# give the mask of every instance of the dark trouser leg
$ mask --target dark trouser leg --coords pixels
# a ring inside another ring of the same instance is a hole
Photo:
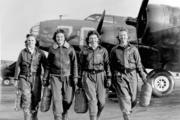
[[[69,77],[64,77],[62,78],[63,84],[63,88],[61,89],[63,89],[62,93],[63,97],[63,107],[62,120],[68,120],[68,116],[69,118],[68,113],[68,112],[72,104],[72,103],[74,97],[75,87],[72,83],[73,83],[71,78],[70,80]]]
[[[55,76],[51,76],[50,78],[51,86],[52,94],[53,108],[54,120],[61,120],[62,118],[62,114],[63,110],[62,105],[62,91],[61,93],[62,89],[61,91],[62,87],[62,83],[59,78],[60,77]]]
[[[38,101],[32,100],[33,102],[33,104],[31,104],[31,120],[38,120],[37,113],[38,115],[38,111],[39,105],[38,107],[39,99]],[[33,98],[33,97],[32,96],[32,98]]]
[[[71,104],[70,104],[65,101],[63,101],[63,107],[62,120],[68,120],[69,116],[68,113],[69,107],[70,109]]]
[[[31,120],[38,120],[38,119],[37,115],[38,111],[31,111]]]
[[[42,86],[41,85],[41,81],[40,76],[35,76],[34,74],[33,79],[32,87],[32,91],[31,94],[32,92],[31,102],[32,100],[31,107],[32,120],[38,120],[37,113],[38,115],[38,110],[39,106],[38,105],[41,99],[41,90]]]

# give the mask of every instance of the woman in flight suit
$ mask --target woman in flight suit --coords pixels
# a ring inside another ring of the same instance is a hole
[[[146,82],[146,75],[143,69],[140,56],[137,48],[129,43],[128,40],[128,32],[126,28],[120,28],[118,33],[118,37],[117,37],[120,43],[111,50],[110,56],[111,68],[113,75],[113,84],[115,87],[115,88],[118,98],[120,106],[120,108],[123,114],[124,120],[128,120],[130,119],[129,116],[132,110],[136,103],[137,92],[138,72],[141,78],[142,78],[143,82]]]
[[[46,58],[45,55],[41,50],[36,47],[36,39],[34,35],[30,34],[29,33],[26,37],[25,45],[26,47],[20,53],[18,59],[16,63],[15,78],[15,87],[17,87],[22,93],[22,104],[21,106],[24,112],[24,120],[37,120],[38,104],[41,99],[41,71],[42,65],[45,69],[46,62]]]
[[[100,39],[99,34],[95,31],[89,31],[88,35],[87,36],[87,44],[88,46],[83,49],[80,54],[80,64],[82,83],[82,87],[84,88],[88,101],[89,110],[90,120],[95,120],[99,119],[101,113],[103,109],[105,104],[106,91],[104,82],[108,88],[111,84],[111,78],[110,80],[111,75],[109,63],[109,59],[107,50],[103,47],[99,45]]]

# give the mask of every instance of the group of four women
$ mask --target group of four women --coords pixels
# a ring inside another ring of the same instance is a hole
[[[47,59],[42,51],[35,47],[36,41],[34,35],[28,34],[25,42],[27,47],[21,51],[17,61],[15,79],[16,79],[15,86],[19,88],[22,92],[22,108],[24,112],[24,120],[37,120],[38,104],[41,98],[41,81],[43,86],[51,85],[52,93],[53,108],[54,120],[68,120],[69,116],[68,112],[73,100],[74,96],[75,89],[77,84],[84,89],[88,102],[90,120],[99,120],[100,116],[105,104],[106,92],[106,88],[111,86],[111,81],[115,88],[124,120],[130,120],[129,116],[133,107],[136,102],[137,86],[137,73],[139,73],[143,81],[146,82],[146,75],[143,70],[139,53],[136,47],[128,43],[128,31],[124,28],[120,28],[118,34],[119,44],[114,47],[111,51],[110,56],[108,55],[108,51],[100,45],[100,37],[97,31],[89,31],[86,40],[87,45],[83,48],[77,57],[74,49],[66,40],[67,37],[65,31],[61,29],[59,29],[54,33],[53,37],[54,43],[49,49],[48,55]],[[42,66],[44,67],[44,71],[43,80],[40,79]]]

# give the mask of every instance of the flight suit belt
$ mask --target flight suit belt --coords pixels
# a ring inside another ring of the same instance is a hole
[[[55,74],[50,73],[50,76],[63,77],[67,77],[71,75],[67,75]]]
[[[129,73],[137,69],[134,68],[123,68],[116,71],[124,73]]]
[[[40,75],[40,73],[36,72],[32,72],[30,73],[22,73],[18,76],[23,77],[31,77],[33,75]]]
[[[85,71],[92,74],[96,74],[102,72],[104,72],[104,70],[83,70]]]

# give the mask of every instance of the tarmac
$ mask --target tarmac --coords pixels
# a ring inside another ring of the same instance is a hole
[[[147,107],[142,107],[137,104],[137,106],[133,109],[133,113],[131,115],[131,120],[180,120],[180,79],[175,83],[177,83],[174,90],[170,95],[158,98],[156,97],[152,97],[150,105]],[[12,86],[2,86],[1,84],[0,89],[0,120],[23,120],[23,115],[22,111],[16,111],[14,110],[15,90]],[[107,98],[105,107],[102,113],[101,120],[123,120],[121,112],[116,98]],[[70,109],[70,115],[69,120],[89,120],[89,114],[88,112],[84,114],[78,114],[74,112],[74,104],[73,104]],[[51,109],[47,112],[41,112],[40,110],[38,116],[39,120],[53,120],[53,116],[52,109]]]

